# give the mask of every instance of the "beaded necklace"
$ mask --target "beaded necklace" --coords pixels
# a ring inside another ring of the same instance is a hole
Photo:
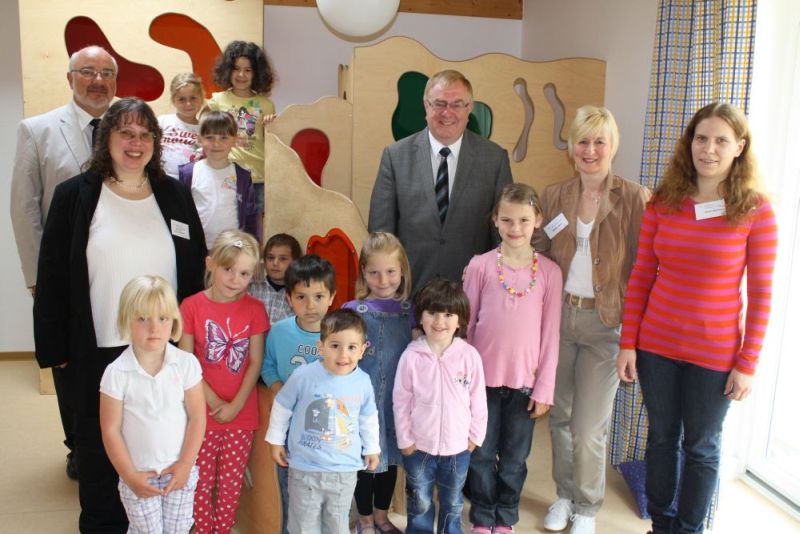
[[[536,275],[538,268],[538,254],[534,248],[531,270],[530,281],[527,287],[523,290],[518,290],[514,287],[510,287],[506,282],[503,272],[503,259],[501,246],[498,246],[497,251],[497,260],[496,265],[497,269],[498,280],[503,289],[513,297],[515,296],[521,298],[529,294],[536,284]]]

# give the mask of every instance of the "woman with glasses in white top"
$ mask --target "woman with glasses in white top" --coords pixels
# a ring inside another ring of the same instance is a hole
[[[55,191],[41,242],[34,308],[34,333],[37,358],[43,367],[60,366],[67,371],[71,399],[77,413],[76,446],[79,468],[80,532],[125,533],[129,525],[116,488],[119,479],[103,448],[99,424],[99,383],[106,366],[120,354],[126,345],[116,328],[118,302],[123,288],[131,278],[147,274],[161,276],[170,282],[176,290],[179,300],[202,289],[206,250],[202,228],[190,193],[184,185],[166,177],[161,168],[161,131],[152,110],[144,101],[134,98],[124,98],[113,104],[100,122],[92,155],[85,172],[60,184]]]

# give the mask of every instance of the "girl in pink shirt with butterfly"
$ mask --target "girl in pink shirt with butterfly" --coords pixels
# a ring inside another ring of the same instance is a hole
[[[195,495],[194,515],[197,534],[228,533],[233,526],[244,474],[258,421],[258,408],[255,386],[260,373],[263,355],[265,334],[269,329],[269,321],[261,302],[245,293],[259,259],[258,243],[250,234],[237,230],[226,230],[219,234],[206,261],[206,289],[184,300],[181,307],[184,324],[184,333],[179,343],[179,348],[197,355],[203,371],[203,385],[207,406],[207,428],[198,458],[199,478]]]

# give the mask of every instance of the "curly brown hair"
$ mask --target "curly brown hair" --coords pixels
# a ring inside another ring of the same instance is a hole
[[[692,156],[692,144],[698,124],[708,118],[717,117],[725,121],[732,129],[738,141],[744,141],[744,146],[739,156],[734,159],[729,175],[720,185],[720,194],[725,201],[727,220],[732,223],[740,221],[751,213],[761,202],[763,196],[760,177],[754,155],[751,149],[751,133],[747,119],[739,109],[726,102],[715,102],[705,106],[696,112],[678,141],[670,164],[654,194],[651,202],[657,202],[665,206],[670,210],[678,210],[684,199],[697,193],[697,175]]]
[[[255,43],[236,40],[229,43],[224,51],[215,64],[213,70],[214,82],[219,86],[229,90],[232,86],[231,75],[237,58],[244,57],[250,61],[253,74],[251,89],[256,93],[270,93],[276,78],[270,62],[264,50]]]
[[[147,129],[154,136],[152,157],[145,167],[145,171],[150,180],[161,180],[165,178],[161,162],[162,147],[161,140],[162,133],[154,113],[147,103],[137,98],[122,98],[111,105],[104,115],[98,126],[96,139],[91,158],[87,164],[88,169],[104,180],[109,177],[118,178],[115,173],[109,147],[109,139],[112,132],[123,126],[134,123]]]

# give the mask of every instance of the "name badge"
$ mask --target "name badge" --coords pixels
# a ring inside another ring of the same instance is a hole
[[[543,229],[547,236],[551,239],[559,233],[569,225],[568,220],[562,212],[548,223]]]
[[[702,220],[726,215],[726,210],[725,203],[723,199],[695,204],[695,212],[696,220]]]
[[[173,235],[186,239],[190,239],[189,227],[188,224],[184,223],[171,219],[171,231]]]

